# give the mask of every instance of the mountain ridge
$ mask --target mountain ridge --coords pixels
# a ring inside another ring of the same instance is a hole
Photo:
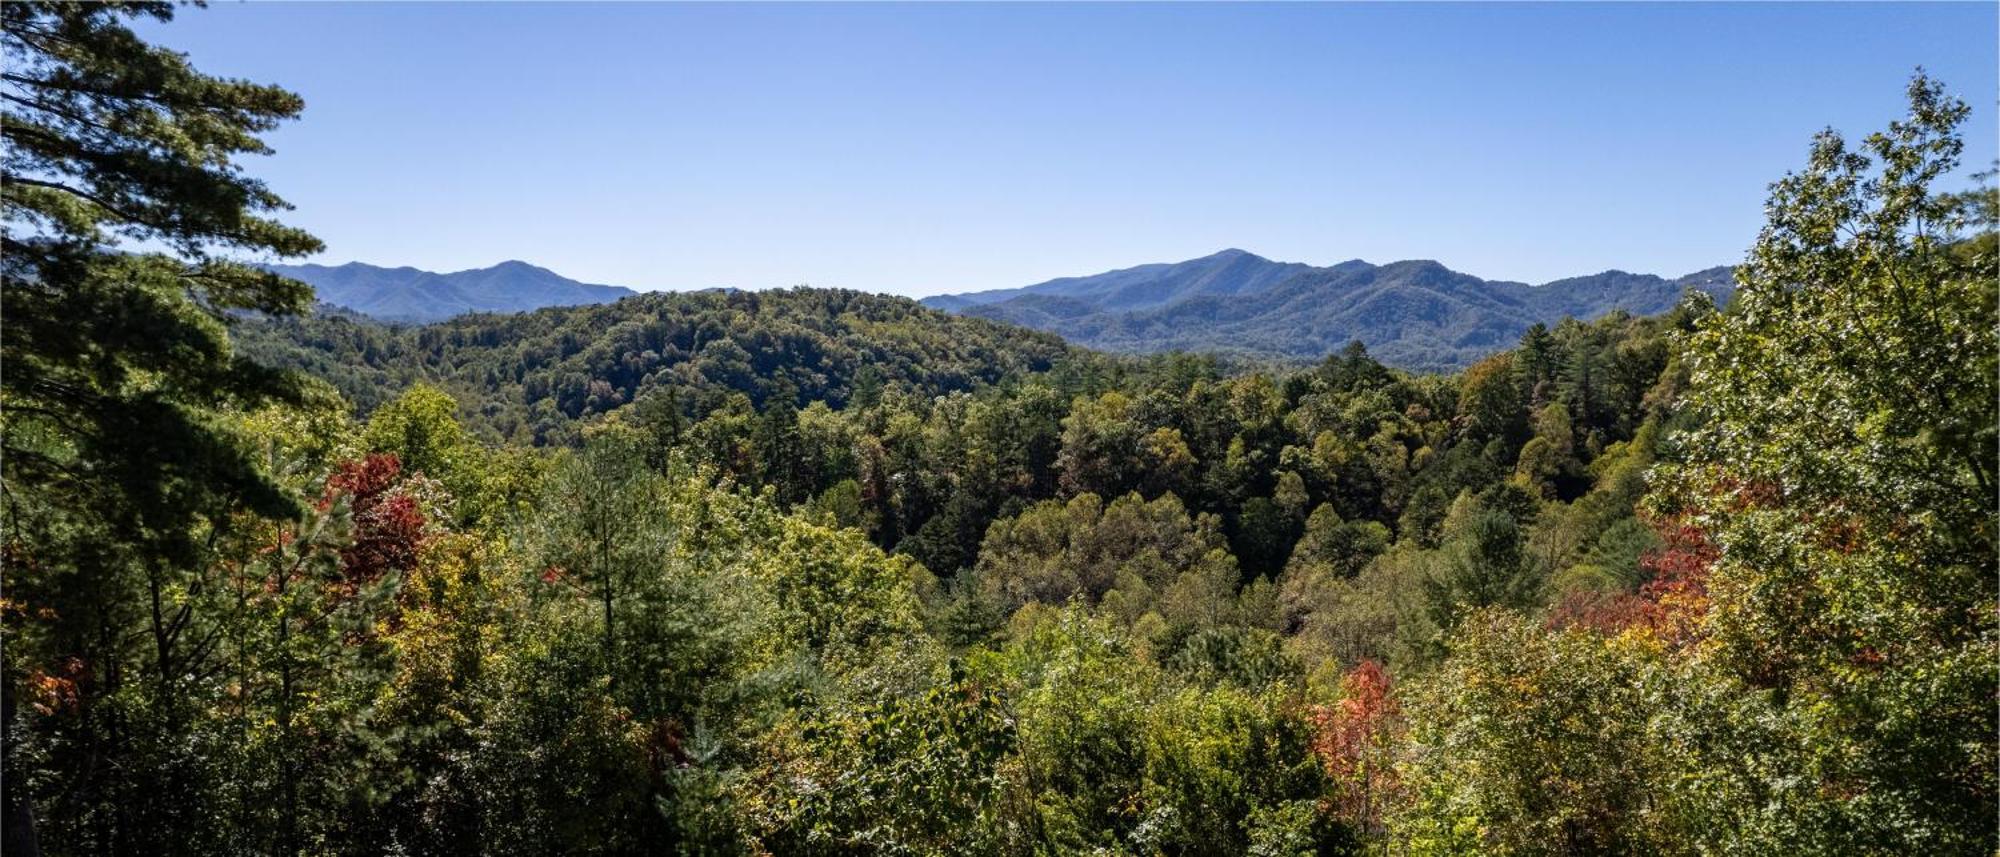
[[[1301,263],[1278,263],[1236,248],[1229,248],[1207,256],[1176,263],[1150,263],[1081,276],[1062,277],[1022,287],[926,297],[921,300],[934,308],[953,310],[1031,295],[1089,296],[1101,298],[1106,305],[1129,309],[1151,307],[1194,294],[1238,293],[1257,290],[1312,267]]]
[[[1311,360],[1360,340],[1383,363],[1418,372],[1459,369],[1516,340],[1534,323],[1552,324],[1567,316],[1587,320],[1620,310],[1644,316],[1670,310],[1690,288],[1725,302],[1733,291],[1728,267],[1709,268],[1672,279],[1614,269],[1535,285],[1468,275],[1426,258],[1377,264],[1355,259],[1324,266],[1274,261],[1236,247],[1192,260],[1137,265],[1090,275],[1057,278],[1023,287],[921,298],[926,307],[1051,332],[1079,345],[1113,352],[1207,351],[1258,359]],[[626,287],[583,283],[525,261],[509,260],[491,266],[443,273],[354,262],[338,265],[272,265],[267,268],[313,285],[321,301],[385,322],[432,323],[473,312],[516,313],[551,307],[603,304],[640,294]]]
[[[1672,279],[1614,269],[1535,285],[1503,280],[1486,280],[1451,269],[1434,260],[1404,260],[1377,265],[1357,259],[1322,267],[1274,261],[1233,248],[1185,262],[1142,265],[1081,277],[1060,278],[1020,288],[923,298],[927,306],[1057,333],[1077,344],[1106,350],[1143,353],[1178,350],[1210,350],[1284,359],[1313,359],[1358,340],[1385,363],[1418,371],[1459,369],[1514,340],[1535,323],[1552,324],[1565,317],[1588,319],[1619,310],[1645,316],[1669,310],[1692,288],[1724,303],[1733,291],[1727,267],[1709,268]]]
[[[383,321],[429,323],[472,312],[521,312],[548,307],[607,303],[638,293],[626,287],[584,283],[524,261],[508,260],[488,267],[441,273],[406,266],[384,267],[356,261],[338,265],[266,265],[266,269],[312,285],[320,301],[349,309]]]

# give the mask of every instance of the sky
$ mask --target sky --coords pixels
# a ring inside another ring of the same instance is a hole
[[[1830,126],[1857,140],[1901,115],[1907,79],[1921,65],[1971,104],[1966,173],[1996,160],[2000,4],[842,4],[216,3],[140,31],[211,73],[283,85],[305,96],[304,116],[268,136],[276,152],[245,165],[297,207],[286,218],[326,241],[317,263],[357,261],[451,272],[521,258],[580,280],[645,289],[808,285],[918,295],[1000,288],[1240,248],[1285,262],[1433,260],[1484,278],[1537,282],[1613,269],[1673,276],[1741,260],[1760,227],[1767,184],[1803,164],[1812,134]]]

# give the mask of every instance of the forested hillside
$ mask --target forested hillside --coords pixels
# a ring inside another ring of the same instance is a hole
[[[836,290],[791,289],[760,292],[647,293],[606,304],[548,309],[524,314],[473,314],[422,327],[387,326],[338,312],[242,320],[235,331],[246,353],[268,365],[304,370],[331,383],[365,413],[420,380],[456,395],[476,427],[493,438],[535,443],[575,439],[578,420],[605,414],[653,393],[676,395],[679,407],[702,413],[723,405],[729,393],[742,393],[756,406],[774,397],[797,404],[818,401],[840,408],[856,397],[869,402],[892,390],[928,396],[963,391],[1025,373],[1044,371],[1064,359],[1092,360],[1051,335],[930,311],[907,299]]]
[[[1921,75],[1909,85],[1910,114],[1857,146],[1823,133],[1801,171],[1778,180],[1727,309],[1696,293],[1660,314],[1539,325],[1461,373],[1409,375],[1353,344],[1296,371],[1224,371],[1213,357],[1106,358],[1018,329],[846,291],[644,295],[609,304],[395,330],[309,310],[311,291],[231,254],[305,255],[319,248],[240,164],[301,103],[279,88],[211,78],[130,33],[129,16],[172,17],[174,6],[0,5],[9,54],[4,295],[4,849],[8,855],[1261,854],[1992,854],[1996,849],[1996,456],[1996,192],[1948,193],[1968,108]]]
[[[1223,296],[1256,293],[1314,268],[1305,264],[1276,262],[1232,247],[1206,257],[1182,262],[1142,265],[1089,276],[1060,278],[1020,288],[928,297],[922,300],[926,305],[955,311],[1014,302],[1027,306],[1039,301],[1053,303],[1072,302],[1085,311],[1129,311],[1157,308],[1198,296]]]
[[[1725,304],[1733,288],[1727,268],[1708,269],[1675,279],[1613,271],[1536,285],[1480,279],[1425,260],[1376,265],[1354,260],[1323,268],[1268,260],[1237,249],[1180,263],[1146,265],[1084,277],[1063,278],[1023,288],[924,298],[925,305],[1058,333],[1076,344],[1126,353],[1205,351],[1299,363],[1359,340],[1389,366],[1417,371],[1455,371],[1503,348],[1535,324],[1553,324],[1566,317],[1593,318],[1617,311],[1652,315],[1670,310],[1687,290],[1699,290]]]

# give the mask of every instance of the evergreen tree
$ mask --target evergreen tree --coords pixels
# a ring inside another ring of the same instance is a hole
[[[269,152],[260,136],[301,111],[301,98],[280,88],[202,75],[181,55],[142,41],[127,24],[134,19],[170,20],[169,3],[86,4],[13,2],[0,6],[0,38],[8,63],[0,78],[0,218],[7,251],[0,261],[0,355],[5,421],[0,431],[8,589],[58,621],[30,647],[10,647],[4,686],[10,713],[25,671],[77,663],[78,753],[62,757],[66,817],[82,820],[75,845],[109,853],[163,853],[200,848],[203,819],[166,813],[193,773],[173,748],[188,748],[192,714],[181,687],[188,679],[202,552],[238,508],[277,518],[298,513],[300,503],[261,469],[227,415],[266,402],[304,403],[311,388],[291,376],[259,366],[234,350],[229,333],[234,312],[281,314],[303,310],[312,295],[307,287],[244,264],[246,255],[297,256],[319,250],[318,240],[273,218],[286,203],[242,169],[240,158]],[[8,724],[9,852],[33,853],[34,830],[16,768],[21,734]]]
[[[287,205],[237,164],[239,156],[269,152],[258,135],[299,114],[303,101],[286,90],[202,75],[179,54],[142,42],[124,23],[131,17],[172,18],[170,3],[105,4],[7,3],[0,21],[10,67],[4,75],[4,228],[5,364],[7,489],[92,506],[117,534],[184,549],[191,519],[240,497],[263,513],[284,513],[293,508],[215,418],[218,409],[302,396],[298,383],[236,355],[227,336],[230,311],[295,312],[308,305],[310,288],[239,262],[238,254],[302,255],[320,250],[319,241],[268,216]],[[125,241],[161,248],[161,252],[125,253]]]

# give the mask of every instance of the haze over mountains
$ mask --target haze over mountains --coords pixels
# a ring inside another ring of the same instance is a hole
[[[1358,339],[1382,362],[1417,372],[1458,369],[1513,343],[1534,323],[1552,324],[1565,317],[1591,319],[1619,309],[1643,316],[1670,310],[1690,288],[1726,301],[1732,290],[1729,268],[1716,267],[1673,279],[1615,270],[1533,286],[1517,282],[1484,280],[1423,259],[1378,265],[1356,260],[1325,267],[1273,261],[1242,250],[1231,249],[1184,262],[1148,264],[1089,276],[1061,278],[1026,287],[923,298],[929,307],[1059,334],[1075,344],[1117,352],[1210,351],[1283,359],[1315,359]],[[525,262],[511,261],[488,268],[440,274],[407,267],[387,268],[359,263],[271,267],[316,287],[320,300],[387,321],[429,323],[470,312],[521,312],[545,307],[605,303],[636,294],[627,288],[578,282]]]
[[[1490,281],[1451,270],[1434,261],[1416,260],[1377,265],[1356,260],[1325,267],[1276,262],[1236,248],[1186,262],[1140,266],[1091,276],[1063,278],[1021,288],[924,298],[928,306],[1057,333],[1077,344],[1116,352],[1217,351],[1283,358],[1316,358],[1359,338],[1384,363],[1414,370],[1457,369],[1510,345],[1535,322],[1554,324],[1566,315],[1587,320],[1619,309],[1644,316],[1670,310],[1691,287],[1725,302],[1733,290],[1729,267],[1712,268],[1674,279],[1614,270],[1535,286],[1509,281]]]
[[[266,268],[314,286],[319,300],[387,321],[428,323],[471,312],[522,312],[545,307],[607,303],[636,293],[625,287],[582,283],[522,261],[507,261],[490,267],[441,274],[410,267],[388,268],[356,262],[336,266],[312,265],[271,265]]]

